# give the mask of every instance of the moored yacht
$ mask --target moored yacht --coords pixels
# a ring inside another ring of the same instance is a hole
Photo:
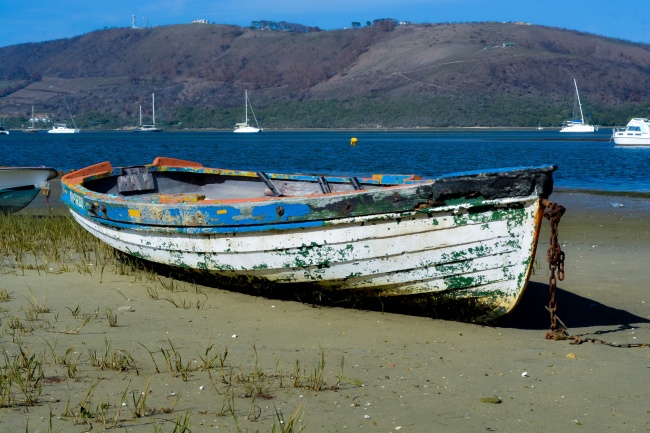
[[[139,125],[134,128],[134,132],[163,132],[164,128],[157,127],[155,123],[155,97],[153,92],[152,95],[152,124],[142,124],[142,108],[140,104],[140,110]]]
[[[625,129],[614,129],[613,134],[613,140],[617,146],[646,146],[650,147],[650,120],[646,118],[633,118],[628,123]]]
[[[64,93],[63,97],[64,103],[69,114],[72,122],[73,126],[72,128],[68,127],[66,123],[54,123],[52,129],[47,131],[48,133],[67,134],[75,133],[79,133],[81,131],[77,127],[68,105]]]
[[[575,93],[572,119],[565,121],[560,131],[561,132],[588,133],[594,132],[598,130],[598,126],[591,125],[586,121],[583,113],[582,104],[580,100],[577,84],[576,80],[574,78]]]
[[[241,123],[236,123],[235,128],[233,132],[238,133],[257,133],[262,131],[262,128],[260,128],[256,118],[255,117],[253,110],[247,95],[247,90],[245,90],[245,121]],[[255,122],[256,126],[249,125],[248,110],[249,106]]]
[[[71,128],[66,125],[68,124],[62,123],[54,123],[52,129],[51,129],[46,132],[51,133],[66,134],[75,133],[79,133],[80,131],[79,129],[75,128]]]

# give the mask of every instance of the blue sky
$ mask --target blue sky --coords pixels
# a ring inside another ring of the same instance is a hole
[[[284,21],[319,27],[326,30],[348,27],[352,21],[363,23],[379,18],[392,18],[419,23],[502,21],[525,21],[530,23],[580,31],[637,42],[650,43],[650,19],[643,13],[638,0],[432,0],[110,0],[104,1],[82,0],[52,0],[44,2],[29,0],[0,0],[0,46],[72,37],[108,27],[130,27],[133,14],[141,27],[144,21],[150,26],[186,23],[200,18],[220,24],[232,24],[246,26],[257,20]]]

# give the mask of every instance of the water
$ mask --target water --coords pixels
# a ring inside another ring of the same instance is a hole
[[[402,132],[362,131],[288,132],[268,131],[258,134],[235,134],[231,132],[164,132],[160,134],[138,134],[131,132],[84,132],[68,135],[46,134],[24,134],[18,131],[0,137],[0,165],[15,166],[45,165],[66,171],[109,160],[113,165],[137,165],[152,162],[155,157],[164,156],[197,161],[205,166],[275,172],[332,173],[361,175],[376,173],[413,173],[425,176],[437,176],[448,173],[471,170],[523,166],[557,164],[559,168],[554,176],[556,188],[605,191],[650,192],[650,178],[647,173],[650,162],[650,148],[618,148],[609,139],[612,131],[608,129],[595,134],[562,134],[557,131],[406,131]],[[349,145],[352,137],[359,139],[356,146]]]

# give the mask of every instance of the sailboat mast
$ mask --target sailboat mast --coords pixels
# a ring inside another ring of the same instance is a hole
[[[577,83],[574,77],[574,84],[576,92],[576,95],[580,112],[580,113],[582,124],[585,124],[584,119],[584,117],[581,103],[577,86]]]
[[[154,126],[155,124],[155,100],[154,93],[152,93],[152,122]]]
[[[140,104],[139,107],[139,126],[142,127],[142,108]]]
[[[74,128],[75,129],[77,128],[75,123],[74,118],[72,115],[66,100],[65,93],[64,94],[64,102],[71,118]]]
[[[32,129],[34,129],[34,108],[32,104],[32,110],[31,121]]]
[[[248,123],[247,109],[248,107],[247,90],[246,88],[245,90],[245,121],[247,125]]]

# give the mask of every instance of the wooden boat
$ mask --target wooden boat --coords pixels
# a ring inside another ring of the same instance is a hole
[[[255,285],[263,290],[302,288],[360,298],[413,299],[419,302],[472,305],[477,320],[494,319],[512,310],[520,299],[530,276],[544,207],[541,201],[551,195],[555,166],[546,166],[460,173],[431,179],[410,175],[377,175],[357,177],[281,174],[206,168],[199,163],[160,157],[151,164],[128,167],[114,167],[107,161],[62,176],[62,199],[76,220],[89,232],[120,251],[154,262],[218,275],[234,286]]]
[[[0,167],[0,213],[11,213],[19,211],[28,205],[36,196],[43,189],[49,193],[49,185],[47,181],[54,178],[58,175],[57,171],[52,168],[42,167]]]

